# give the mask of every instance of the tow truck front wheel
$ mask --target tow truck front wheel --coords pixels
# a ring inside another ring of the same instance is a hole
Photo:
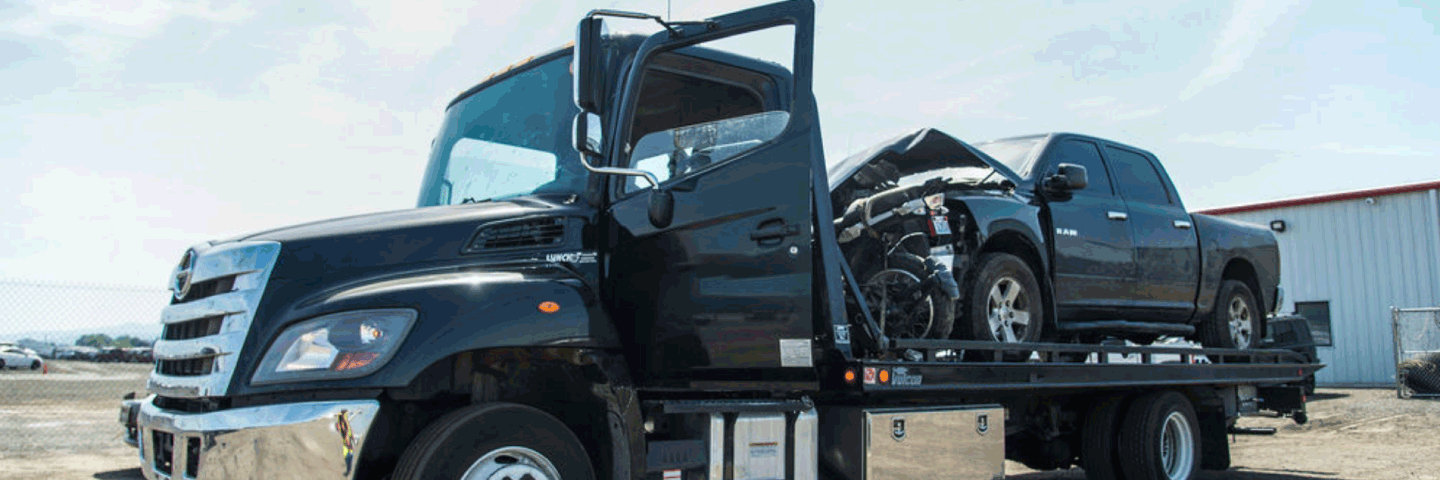
[[[442,417],[422,431],[402,455],[392,478],[401,480],[594,480],[594,474],[584,448],[575,435],[555,417],[534,408],[516,404],[494,403],[466,407]]]

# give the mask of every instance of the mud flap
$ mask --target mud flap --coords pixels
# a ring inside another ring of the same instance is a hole
[[[1200,468],[1204,470],[1227,470],[1230,466],[1230,447],[1227,432],[1230,421],[1222,412],[1212,411],[1199,411],[1197,416],[1200,424],[1201,458]]]

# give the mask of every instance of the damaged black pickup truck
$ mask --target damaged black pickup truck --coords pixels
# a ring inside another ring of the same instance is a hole
[[[1152,153],[1113,141],[1069,133],[1017,137],[970,145],[934,129],[920,129],[833,164],[828,168],[839,241],[875,318],[890,338],[954,338],[1007,342],[1072,341],[1091,344],[1107,334],[1146,344],[1161,336],[1186,336],[1212,348],[1252,348],[1264,328],[1265,314],[1280,305],[1279,256],[1273,233],[1263,228],[1187,212],[1166,172]],[[949,291],[926,275],[948,270],[962,289]],[[913,256],[941,266],[937,269],[916,268]]]

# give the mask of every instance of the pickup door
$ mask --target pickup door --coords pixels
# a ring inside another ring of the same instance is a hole
[[[1200,265],[1197,237],[1191,220],[1163,169],[1153,156],[1124,146],[1106,142],[1103,150],[1113,178],[1128,207],[1128,217],[1139,275],[1129,317],[1139,321],[1183,322],[1189,319],[1195,307]]]
[[[1080,320],[1113,320],[1133,303],[1137,277],[1135,255],[1126,202],[1114,188],[1101,155],[1099,144],[1089,139],[1062,137],[1047,147],[1045,171],[1054,172],[1060,163],[1069,163],[1083,166],[1087,169],[1089,185],[1070,194],[1068,198],[1054,198],[1048,203],[1054,228],[1056,299],[1061,318]]]

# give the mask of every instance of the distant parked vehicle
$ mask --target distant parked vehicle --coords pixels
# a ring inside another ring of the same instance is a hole
[[[37,370],[43,368],[44,362],[38,355],[15,346],[0,347],[0,369],[26,369]]]
[[[94,358],[94,361],[104,363],[125,362],[129,361],[129,357],[125,350],[121,348],[106,348],[97,353]]]
[[[126,362],[143,363],[149,363],[154,361],[153,352],[151,348],[147,347],[135,347],[125,349],[126,357]]]

